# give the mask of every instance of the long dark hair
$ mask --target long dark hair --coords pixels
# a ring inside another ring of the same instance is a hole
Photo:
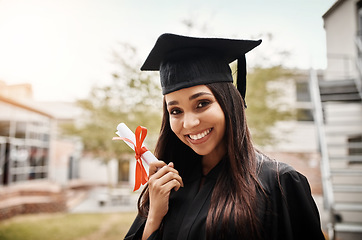
[[[209,212],[206,223],[207,239],[228,239],[226,232],[233,227],[236,235],[241,239],[258,239],[260,234],[260,229],[257,212],[257,191],[259,184],[256,175],[257,164],[255,152],[247,125],[244,107],[244,102],[239,92],[232,83],[216,83],[208,85],[224,112],[226,126],[224,140],[225,138],[227,149],[227,159],[222,172],[219,176],[212,195]],[[215,227],[221,222],[221,227]]]
[[[257,193],[259,186],[256,175],[256,170],[257,166],[255,152],[247,125],[244,109],[244,103],[242,98],[238,91],[232,83],[213,83],[207,85],[213,93],[216,99],[224,112],[226,128],[224,138],[226,142],[227,150],[224,166],[219,176],[213,191],[209,210],[206,222],[206,229],[207,239],[230,239],[229,234],[233,234],[231,238],[256,239],[260,238],[260,226],[257,213]],[[187,176],[187,166],[191,166],[186,161],[194,160],[201,157],[190,148],[180,141],[170,128],[169,115],[164,103],[163,117],[160,134],[156,147],[155,152],[156,157],[167,162],[172,161],[182,177]],[[148,192],[148,187],[146,186],[139,199],[138,204],[139,213],[144,216],[147,216],[149,203]]]

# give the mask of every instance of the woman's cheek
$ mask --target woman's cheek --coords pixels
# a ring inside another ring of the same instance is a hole
[[[170,126],[172,131],[176,134],[177,134],[178,130],[179,126],[178,128],[178,123],[177,119],[171,117],[170,120]]]

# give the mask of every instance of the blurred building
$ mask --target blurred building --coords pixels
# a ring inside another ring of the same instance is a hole
[[[32,99],[33,95],[32,87],[31,84],[26,83],[22,84],[7,85],[5,82],[0,80],[0,95],[6,98],[14,99],[14,97],[15,95],[17,99],[23,100],[27,100]]]
[[[82,146],[79,139],[71,139],[59,138],[57,133],[58,129],[58,123],[66,119],[41,107],[32,100],[32,90],[31,85],[27,84],[8,85],[0,81],[0,220],[17,214],[26,213],[45,212],[64,211],[67,207],[67,200],[64,186],[71,180],[77,178],[79,174],[78,164],[82,150]],[[53,109],[57,106],[53,105]]]
[[[72,102],[38,102],[33,100],[32,88],[30,84],[24,84],[8,85],[0,80],[0,220],[16,214],[38,212],[65,211],[78,196],[73,197],[69,190],[76,189],[82,189],[100,185],[115,186],[132,184],[134,180],[133,170],[135,166],[135,161],[130,161],[134,156],[125,156],[123,160],[113,159],[106,163],[84,152],[81,138],[74,136],[66,136],[61,133],[61,124],[82,122],[82,110]]]
[[[322,159],[321,168],[323,183],[324,208],[329,212],[328,225],[328,231],[329,239],[362,239],[362,64],[362,40],[361,36],[362,28],[362,0],[337,0],[323,16],[327,47],[327,68],[324,73],[324,81],[312,73],[310,81],[312,97],[314,105],[315,121],[318,132],[318,144]]]
[[[81,180],[89,183],[100,184],[110,184],[115,186],[120,182],[129,182],[129,161],[124,161],[112,160],[106,164],[99,160],[95,159],[91,156],[83,153],[83,146],[80,138],[62,135],[60,125],[68,123],[74,123],[81,120],[81,109],[72,102],[39,102],[33,101],[32,94],[32,88],[30,84],[24,84],[8,85],[4,82],[0,81],[0,165],[1,169],[0,174],[0,185],[6,186],[23,183],[34,180],[43,180],[50,181],[63,186],[74,183],[74,180]]]
[[[362,14],[360,8],[361,2],[357,0],[337,0],[323,16],[325,32],[326,33],[327,55],[327,68],[324,75],[326,80],[347,79],[354,79],[359,75],[358,68],[356,64],[356,60],[359,55],[360,40],[362,27]]]
[[[9,185],[24,181],[42,179],[47,179],[49,175],[49,167],[50,145],[52,126],[54,118],[49,114],[0,95],[0,165],[1,169],[0,174],[0,185]]]
[[[269,156],[279,161],[287,163],[303,174],[308,178],[313,194],[322,196],[322,184],[320,172],[320,159],[316,129],[314,122],[313,111],[313,106],[309,90],[309,86],[310,70],[294,69],[290,69],[294,74],[287,79],[284,78],[276,82],[276,86],[270,86],[279,89],[283,89],[283,95],[280,100],[286,105],[286,108],[290,110],[293,116],[287,120],[282,121],[278,121],[271,131],[277,140],[270,145],[257,147]],[[317,74],[322,80],[323,76],[323,70],[318,70]]]
[[[73,103],[41,103],[33,101],[32,94],[32,88],[30,84],[25,84],[7,85],[3,82],[0,82],[0,128],[1,154],[0,162],[1,172],[0,185],[11,185],[27,181],[44,179],[50,180],[59,184],[66,184],[67,181],[79,177],[78,162],[83,149],[80,140],[75,138],[65,138],[60,136],[58,126],[64,122],[73,121],[79,112]]]

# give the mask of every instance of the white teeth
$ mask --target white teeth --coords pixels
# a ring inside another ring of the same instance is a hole
[[[204,137],[210,133],[211,129],[209,129],[205,131],[196,135],[189,135],[190,138],[194,140],[198,140]]]

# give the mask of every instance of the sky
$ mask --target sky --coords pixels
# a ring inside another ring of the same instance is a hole
[[[283,63],[286,67],[325,69],[326,65],[326,44],[322,15],[334,4],[335,0],[187,0],[177,1],[167,0],[17,0],[0,0],[0,80],[8,84],[28,83],[32,84],[35,101],[73,101],[87,97],[92,86],[107,84],[116,70],[113,54],[119,48],[119,43],[127,43],[135,47],[138,53],[137,60],[144,61],[159,35],[166,32],[192,36],[255,39],[262,38],[263,42],[258,48],[247,54],[248,65],[259,64],[261,58],[272,63]],[[286,51],[290,53],[290,57],[280,60],[275,52]],[[184,21],[191,21],[194,25],[193,29],[187,28]]]

